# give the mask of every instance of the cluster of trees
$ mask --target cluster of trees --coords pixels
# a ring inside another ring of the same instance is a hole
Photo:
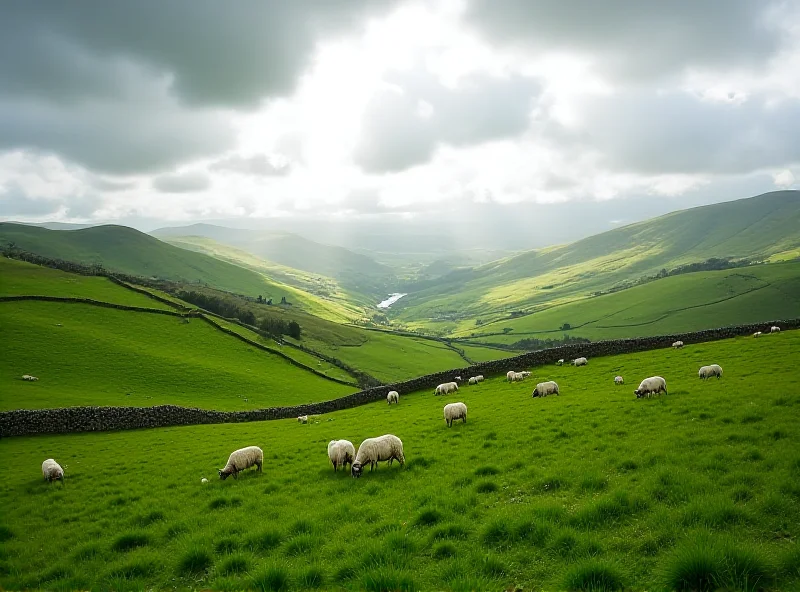
[[[511,344],[510,347],[515,350],[536,351],[559,346],[584,343],[589,343],[591,340],[580,337],[575,337],[564,334],[561,339],[543,339],[529,338],[520,340]]]

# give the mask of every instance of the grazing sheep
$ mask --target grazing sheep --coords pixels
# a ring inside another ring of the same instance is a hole
[[[477,375],[476,378],[478,382],[483,382],[484,380],[484,376],[482,375]]]
[[[672,343],[672,347],[676,349],[682,348],[684,347],[684,343],[681,341],[676,341]]]
[[[559,359],[556,363],[556,365],[561,366],[564,364],[564,359]]]
[[[780,327],[776,326],[772,326],[770,329],[770,333],[778,333],[781,331]]]
[[[347,440],[333,440],[329,442],[327,450],[329,459],[331,462],[335,471],[338,471],[338,467],[346,468],[347,463],[352,466],[355,456],[355,449],[353,444]]]
[[[614,377],[614,381],[615,385],[620,385],[624,384],[624,380],[623,377],[619,376]]]
[[[753,337],[756,338],[762,336],[762,332],[758,331],[753,334]]]
[[[719,379],[722,375],[722,369],[718,364],[713,364],[708,366],[704,366],[700,368],[698,373],[700,378],[704,380],[713,376],[715,376]]]
[[[302,416],[298,416],[297,419],[298,422],[303,424],[307,424],[308,422],[308,415],[304,415]]]
[[[466,423],[467,417],[467,406],[462,402],[450,403],[444,407],[444,418],[449,428],[452,427],[453,422],[458,419],[463,420],[463,423]]]
[[[538,383],[532,394],[532,397],[544,397],[552,394],[559,395],[559,388],[556,382],[552,381],[548,381],[546,382]]]
[[[637,398],[648,397],[654,394],[657,394],[663,391],[663,392],[668,395],[665,378],[659,376],[655,376],[644,379],[639,386],[634,392]]]
[[[27,374],[22,376],[22,380],[29,381],[36,381],[40,380],[36,377],[31,375],[27,375]]]
[[[387,395],[387,404],[391,405],[393,403],[398,404],[399,402],[399,393],[396,391],[390,391]]]
[[[471,385],[475,385],[479,384],[479,381],[477,376],[473,377],[470,377],[468,381],[468,384]]]
[[[509,381],[512,382],[524,381],[526,377],[526,373],[524,372],[515,372]]]
[[[530,377],[531,376],[531,372],[529,371],[523,371],[519,374],[523,375],[524,378]]]
[[[584,357],[581,357],[574,360],[573,361],[573,365],[577,367],[578,366],[584,366],[588,364],[588,360]]]
[[[60,480],[63,484],[64,476],[64,472],[61,466],[53,459],[46,459],[42,464],[42,470],[43,476],[46,481],[51,482],[55,480]]]
[[[351,465],[351,473],[352,477],[357,478],[361,476],[365,464],[370,464],[370,472],[381,461],[388,461],[390,465],[394,459],[399,461],[402,466],[405,462],[402,441],[394,435],[388,434],[375,438],[369,438],[364,440],[360,445],[354,461]]]
[[[262,449],[256,446],[250,446],[235,451],[231,454],[225,467],[218,470],[220,479],[224,480],[232,474],[236,480],[239,472],[255,465],[258,472],[262,472],[263,457],[263,453]]]
[[[507,372],[507,381],[509,382],[513,382],[515,374],[518,374],[514,371],[512,370]]]
[[[436,395],[445,395],[458,390],[458,385],[454,382],[447,382],[449,383],[444,383],[437,386],[434,393]]]

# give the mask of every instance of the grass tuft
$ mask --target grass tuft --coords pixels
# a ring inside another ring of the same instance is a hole
[[[591,559],[582,562],[571,568],[565,576],[563,586],[566,590],[573,591],[609,592],[624,589],[624,579],[619,569],[612,563],[595,559]]]
[[[217,571],[221,574],[225,576],[247,573],[250,568],[250,561],[248,557],[241,554],[236,555],[232,555],[226,558],[219,566]]]
[[[457,549],[455,545],[451,542],[445,541],[436,544],[433,548],[432,554],[435,559],[445,559],[456,556]]]
[[[363,575],[361,582],[363,589],[369,592],[412,592],[417,589],[411,576],[405,572],[397,570],[393,568],[381,567],[369,571]]]
[[[415,519],[415,524],[421,526],[432,526],[438,523],[443,518],[442,513],[435,509],[426,509],[421,512]]]
[[[318,540],[312,535],[306,534],[302,534],[291,539],[287,544],[284,550],[286,555],[290,557],[306,554],[316,546]]]
[[[178,569],[179,573],[185,575],[202,573],[208,570],[213,564],[213,557],[207,550],[199,546],[192,546],[181,555],[178,565]]]
[[[127,533],[116,538],[112,545],[112,550],[120,552],[126,552],[136,548],[148,545],[150,542],[150,538],[147,534],[141,533]]]
[[[250,578],[251,588],[264,592],[281,592],[290,588],[290,579],[288,571],[285,567],[276,565],[264,568]],[[304,588],[310,588],[307,584]]]
[[[14,535],[13,531],[8,527],[4,525],[0,525],[0,542],[5,542],[12,539]]]
[[[209,508],[213,510],[220,509],[237,507],[242,504],[242,499],[237,497],[229,498],[223,497],[219,497],[212,500],[209,504]]]
[[[280,545],[283,540],[283,537],[280,532],[273,530],[267,530],[253,536],[248,539],[246,544],[253,552],[260,553],[268,552]]]
[[[313,589],[322,588],[325,583],[325,572],[318,566],[313,565],[298,575],[298,584],[301,589]]]
[[[500,470],[493,466],[484,466],[479,468],[474,471],[476,476],[489,476],[499,474]]]
[[[476,485],[475,490],[478,493],[491,493],[497,491],[498,486],[495,482],[491,481],[482,481]]]

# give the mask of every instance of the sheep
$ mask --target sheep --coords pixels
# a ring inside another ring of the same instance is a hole
[[[351,477],[356,478],[361,476],[365,464],[370,464],[370,472],[381,461],[388,461],[390,465],[394,459],[399,461],[402,466],[405,462],[402,440],[393,435],[387,434],[376,438],[369,438],[364,440],[360,445],[354,461],[351,465]]]
[[[722,368],[716,364],[701,367],[698,372],[699,378],[704,380],[713,376],[715,376],[719,379],[722,375]]]
[[[40,380],[36,377],[31,375],[27,375],[27,374],[22,376],[22,380],[29,381],[36,381]]]
[[[665,378],[659,376],[655,376],[644,379],[639,386],[634,392],[637,398],[648,397],[654,394],[657,394],[663,391],[663,392],[668,395]]]
[[[302,416],[298,416],[297,419],[298,422],[303,424],[307,424],[308,422],[308,415],[304,415]]]
[[[624,380],[623,377],[619,376],[614,377],[614,381],[615,385],[622,385],[624,384]]]
[[[64,481],[64,472],[62,468],[53,458],[47,459],[42,463],[42,471],[44,479],[49,482],[56,480]]]
[[[514,372],[512,377],[510,378],[510,382],[513,382],[524,381],[526,377],[526,373],[524,372]],[[529,372],[528,375],[530,374]]]
[[[762,336],[762,332],[758,331],[753,334],[753,337],[756,338]]]
[[[346,468],[347,463],[352,466],[355,456],[355,449],[353,444],[347,440],[333,440],[329,442],[327,450],[328,452],[328,457],[332,464],[335,471],[338,471],[338,467]]]
[[[479,381],[477,376],[473,377],[470,377],[468,380],[468,385],[475,385],[479,384]]]
[[[524,377],[522,378],[526,378],[531,376],[531,372],[529,371],[522,371],[520,374]]]
[[[476,378],[479,383],[484,381],[484,376],[482,375],[477,375]]]
[[[564,359],[558,359],[556,363],[557,366],[562,366],[564,363],[565,362]]]
[[[778,333],[781,331],[780,327],[776,326],[772,326],[770,329],[770,333]]]
[[[399,402],[399,393],[396,391],[390,391],[387,395],[387,404],[390,405],[393,403],[398,404]]]
[[[218,470],[220,479],[224,480],[232,474],[236,480],[239,472],[255,465],[258,472],[262,472],[263,457],[263,453],[262,449],[256,446],[250,446],[234,451],[230,456],[224,468]]]
[[[573,361],[573,365],[577,367],[578,366],[583,366],[588,364],[588,360],[584,357],[581,357],[574,360]]]
[[[511,370],[507,372],[507,381],[509,382],[513,382],[516,372],[512,370]]]
[[[458,385],[454,382],[449,382],[447,383],[443,383],[437,386],[434,393],[436,395],[445,395],[458,390]]]
[[[453,380],[457,383],[463,382],[463,380],[461,376],[455,376]]]
[[[672,347],[676,349],[683,348],[684,346],[684,342],[679,340],[672,343]]]
[[[546,382],[538,383],[536,387],[532,393],[532,397],[544,397],[552,394],[559,395],[559,388],[556,382],[552,381],[548,381]]]
[[[467,406],[462,402],[456,402],[444,406],[444,418],[448,427],[452,427],[453,422],[458,419],[463,420],[463,423],[466,423],[467,417]]]

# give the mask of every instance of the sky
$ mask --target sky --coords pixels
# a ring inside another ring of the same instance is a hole
[[[560,212],[545,219],[549,228],[576,222],[586,233],[679,208],[740,198],[778,189],[800,188],[800,0],[420,0],[240,0],[232,4],[208,0],[117,2],[33,2],[9,0],[0,11],[0,220],[114,222],[146,229],[209,220],[253,225],[264,219],[364,221],[373,225],[484,216],[489,204],[506,217],[524,211],[535,234],[538,211]]]

